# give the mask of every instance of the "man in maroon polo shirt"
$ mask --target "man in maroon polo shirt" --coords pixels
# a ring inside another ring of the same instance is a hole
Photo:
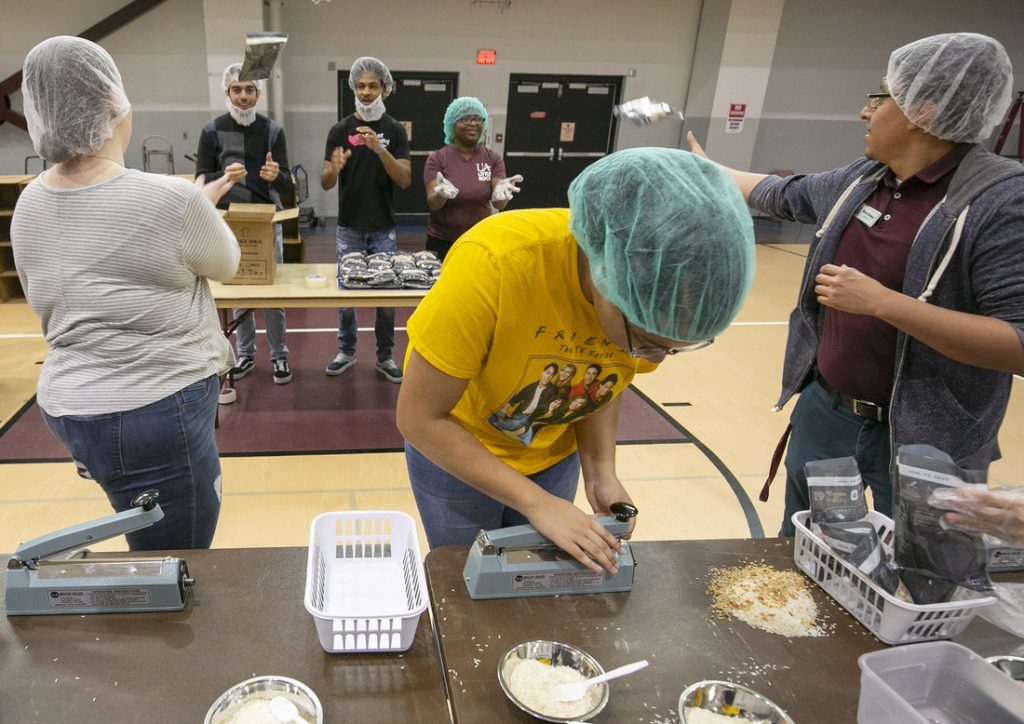
[[[985,151],[980,145],[1004,117],[1010,101],[1013,73],[1003,46],[990,37],[968,33],[952,33],[925,38],[893,51],[879,92],[869,94],[860,116],[867,124],[864,159],[834,171],[783,178],[733,171],[733,175],[752,208],[780,217],[819,225],[810,246],[797,306],[791,316],[779,409],[797,392],[802,392],[791,416],[792,434],[787,455],[786,512],[779,535],[793,535],[792,513],[810,508],[803,466],[807,461],[854,456],[877,510],[891,517],[895,451],[902,444],[927,443],[949,453],[961,467],[984,469],[1000,455],[996,436],[1005,413],[1013,374],[1024,369],[1024,167]],[[694,152],[703,152],[690,136]]]

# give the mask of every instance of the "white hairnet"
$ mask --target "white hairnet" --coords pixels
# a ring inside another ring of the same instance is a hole
[[[222,89],[228,92],[231,83],[237,80],[240,74],[242,68],[242,64],[237,62],[228,66],[223,73],[222,82]],[[255,84],[258,92],[263,93],[265,80],[261,79],[257,80],[247,81]]]
[[[393,89],[393,78],[387,66],[383,62],[373,57],[365,56],[357,59],[351,67],[348,80],[349,87],[354,91],[356,81],[363,75],[369,73],[376,75],[380,80],[384,88],[383,96],[389,96]]]
[[[994,128],[1003,118],[1011,101],[1012,65],[1003,46],[991,37],[972,33],[948,33],[923,38],[893,51],[889,60],[886,78],[890,92],[898,106],[911,122],[942,140],[975,143],[986,139]]]
[[[716,164],[689,152],[665,148],[637,148],[614,152],[586,168],[569,186],[570,228],[588,261],[596,289],[635,324],[652,333],[672,340],[699,341],[713,338],[731,324],[753,281],[755,265],[752,217],[733,179]]]
[[[56,36],[39,43],[27,55],[24,64],[22,90],[24,101],[24,112],[30,136],[37,154],[51,163],[62,163],[74,157],[92,154],[113,136],[113,130],[130,111],[130,105],[124,92],[121,78],[113,59],[102,47],[88,40],[71,36]]]

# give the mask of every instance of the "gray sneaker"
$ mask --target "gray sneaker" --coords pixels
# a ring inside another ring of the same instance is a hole
[[[403,373],[393,359],[389,359],[376,363],[376,370],[380,373],[389,381],[395,383],[401,383],[403,379]]]
[[[355,364],[356,360],[355,356],[350,356],[340,351],[332,362],[327,366],[325,371],[328,376],[336,376],[341,374],[350,367]]]

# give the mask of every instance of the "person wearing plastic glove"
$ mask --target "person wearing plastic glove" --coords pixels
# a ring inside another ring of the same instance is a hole
[[[377,253],[394,253],[397,248],[396,223],[393,202],[395,186],[408,189],[412,179],[410,146],[405,126],[385,112],[384,100],[394,89],[394,80],[387,66],[377,58],[366,56],[356,59],[350,69],[348,83],[354,94],[356,110],[333,126],[328,133],[320,186],[326,191],[338,186],[339,213],[336,240],[337,260],[350,252]],[[402,383],[402,370],[391,357],[395,341],[395,308],[377,307],[375,320],[376,370],[387,382]],[[355,364],[358,324],[354,308],[339,308],[338,353],[326,367],[326,376],[338,376]]]
[[[204,175],[207,180],[215,180],[225,173],[238,183],[218,203],[219,208],[227,209],[231,203],[249,203],[272,204],[279,210],[283,208],[281,195],[292,192],[294,185],[288,164],[286,137],[283,129],[274,121],[256,111],[256,105],[264,86],[264,80],[239,81],[242,63],[235,62],[226,68],[221,78],[227,112],[204,125],[199,139],[196,157],[196,176]],[[289,351],[286,342],[286,314],[284,308],[265,308],[262,312],[265,322],[274,384],[287,384],[293,379],[288,360]],[[235,319],[241,318],[236,327],[236,349],[238,361],[231,371],[234,380],[242,379],[254,369],[256,349],[256,309],[235,308],[232,313]],[[283,263],[283,227],[279,222],[275,227],[275,256],[278,263]]]
[[[569,208],[506,211],[483,220],[461,236],[448,255],[441,277],[410,318],[405,382],[397,404],[397,423],[406,440],[406,460],[415,497],[430,547],[471,544],[479,530],[528,523],[591,570],[614,570],[621,546],[590,514],[573,505],[581,470],[591,513],[605,515],[616,501],[632,502],[616,472],[616,431],[623,393],[637,372],[650,371],[667,356],[704,347],[729,326],[750,287],[755,270],[752,219],[729,176],[712,163],[679,149],[639,148],[616,152],[587,167],[568,187]],[[550,420],[530,437],[492,422],[528,384],[573,369],[562,387],[537,385],[517,412],[526,416],[553,408],[552,394],[568,397],[592,364],[600,364],[609,392],[570,423]]]
[[[18,273],[29,304],[40,319],[49,350],[38,379],[37,400],[47,426],[68,450],[81,476],[100,485],[115,511],[129,510],[136,494],[156,488],[164,517],[158,523],[125,535],[132,551],[210,547],[220,513],[221,471],[214,430],[220,378],[233,365],[231,347],[222,332],[207,279],[227,280],[235,276],[240,256],[239,245],[214,206],[235,182],[226,174],[209,183],[125,169],[124,154],[131,137],[132,115],[119,72],[111,56],[102,47],[82,38],[63,36],[45,40],[29,52],[24,63],[22,91],[28,130],[37,154],[53,164],[21,192],[11,223],[11,240]]]
[[[802,393],[791,415],[792,435],[786,457],[787,478],[785,515],[779,535],[793,535],[792,513],[809,508],[804,462],[853,455],[878,511],[891,516],[896,449],[902,444],[927,443],[947,453],[963,468],[985,469],[1000,456],[997,435],[1006,411],[1013,374],[1024,370],[1024,166],[986,151],[982,144],[1002,119],[1010,103],[1013,71],[1004,48],[990,37],[966,32],[927,37],[893,51],[879,91],[869,93],[859,116],[866,122],[865,157],[841,169],[784,178],[731,170],[750,207],[769,215],[816,225],[797,302],[791,317],[778,410],[796,393]],[[703,152],[690,133],[691,149]]]
[[[1024,486],[985,489],[957,488],[939,489],[932,493],[928,501],[932,506],[952,512],[943,514],[940,523],[946,527],[972,534],[987,534],[1013,546],[1024,547]]]
[[[446,146],[431,153],[424,166],[424,182],[429,215],[427,226],[426,249],[434,252],[443,261],[454,242],[469,228],[492,214],[492,207],[500,211],[506,207],[513,194],[507,182],[523,180],[520,175],[506,180],[504,162],[501,155],[485,147],[489,116],[483,104],[475,97],[455,98],[446,109],[443,124]]]

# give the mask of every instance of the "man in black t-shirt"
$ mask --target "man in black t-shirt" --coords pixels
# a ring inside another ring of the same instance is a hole
[[[349,84],[355,94],[356,112],[337,123],[329,130],[320,184],[325,191],[333,188],[340,178],[338,224],[336,238],[338,258],[351,251],[371,253],[396,251],[395,219],[392,204],[394,185],[407,189],[411,182],[411,166],[409,144],[405,127],[386,113],[383,101],[392,91],[393,79],[387,67],[374,57],[361,57],[354,62],[349,75]],[[377,371],[390,382],[402,382],[402,371],[393,358],[395,308],[377,308],[376,313]],[[339,352],[325,370],[328,376],[339,375],[355,363],[357,322],[354,308],[339,309]]]
[[[208,183],[225,174],[234,178],[236,183],[217,205],[226,209],[230,203],[250,203],[273,204],[281,210],[281,194],[291,190],[293,183],[288,164],[285,134],[281,126],[255,110],[264,81],[239,81],[241,63],[234,63],[225,70],[222,81],[228,112],[207,123],[201,132],[196,158],[196,176],[203,175]],[[280,308],[263,309],[275,384],[286,384],[293,379],[288,363],[285,311]],[[245,315],[236,328],[237,363],[232,370],[233,378],[237,380],[248,374],[255,366],[255,311],[234,309],[235,318]],[[283,262],[283,241],[281,224],[275,226],[276,261]]]

